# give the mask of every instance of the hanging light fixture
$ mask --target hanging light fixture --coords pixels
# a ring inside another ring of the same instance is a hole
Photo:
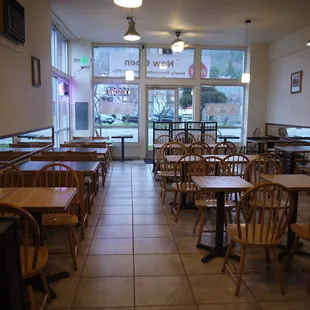
[[[181,53],[184,49],[184,45],[185,45],[183,40],[179,38],[181,34],[181,32],[180,31],[176,31],[176,33],[175,33],[177,38],[172,42],[172,44],[171,48],[173,52],[177,53]]]
[[[130,17],[127,17],[128,23],[129,21],[129,26],[128,30],[124,35],[124,39],[128,41],[136,41],[140,40],[140,35],[135,28],[135,24],[133,14],[133,10],[132,8],[132,13]]]
[[[245,30],[246,34],[245,35],[245,45],[247,49],[248,47],[248,38],[249,34],[248,27],[251,23],[251,20],[246,20],[245,23],[245,27],[246,25]],[[245,72],[242,74],[241,81],[242,83],[246,83],[246,84],[250,83],[250,74],[249,72]]]
[[[310,46],[310,41],[309,39],[306,45],[309,46]]]
[[[143,1],[144,0],[114,0],[114,3],[119,6],[127,8],[137,8],[141,6]]]

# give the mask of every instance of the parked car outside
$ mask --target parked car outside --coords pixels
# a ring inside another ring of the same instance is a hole
[[[103,114],[102,114],[95,116],[95,123],[100,123],[98,124],[106,123],[110,124],[114,123],[114,118],[111,116]]]
[[[122,120],[125,124],[126,120],[128,123],[138,123],[138,121],[139,119],[137,114],[132,114],[130,115],[126,115],[122,116]]]

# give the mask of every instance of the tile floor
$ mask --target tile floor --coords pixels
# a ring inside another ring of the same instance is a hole
[[[45,274],[51,274],[55,272],[65,270],[70,272],[71,277],[51,284],[58,296],[48,307],[48,309],[77,310],[87,309],[92,310],[109,308],[151,310],[165,310],[169,308],[177,310],[216,310],[295,309],[310,309],[310,295],[305,294],[305,270],[309,269],[310,261],[296,256],[290,272],[285,274],[287,294],[284,296],[280,295],[273,271],[266,272],[263,253],[251,251],[247,257],[244,279],[239,297],[234,296],[234,283],[230,275],[220,273],[221,259],[215,259],[204,265],[200,260],[206,252],[196,248],[196,238],[192,233],[193,223],[197,214],[191,211],[182,211],[178,225],[174,223],[174,217],[170,214],[169,195],[166,205],[162,205],[157,193],[158,182],[154,182],[149,165],[145,165],[142,161],[122,163],[116,162],[111,165],[107,179],[106,186],[102,187],[95,201],[84,241],[79,243],[80,250],[78,261],[79,270],[74,273],[69,254],[51,254]],[[68,252],[65,235],[57,231],[47,237],[46,245],[53,249],[62,247]],[[310,217],[308,207],[310,199],[306,194],[301,200],[300,216],[306,219]],[[230,261],[232,269],[238,268],[238,262]],[[204,237],[205,242],[212,243],[213,236]],[[207,224],[211,227],[214,223],[212,217]]]

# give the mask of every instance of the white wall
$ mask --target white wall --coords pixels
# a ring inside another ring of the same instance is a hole
[[[267,118],[267,122],[283,124],[309,126],[310,124],[310,64],[310,48],[305,45],[309,39],[310,31],[310,26],[285,37],[277,41],[270,45],[269,58],[269,84]],[[303,70],[303,88],[302,93],[294,94],[290,94],[290,83],[291,73],[301,70]]]
[[[51,10],[48,0],[19,0],[25,9],[26,29],[26,42],[24,46],[18,46],[1,37],[0,44],[0,135],[19,132],[53,125],[52,108],[52,99],[51,80],[52,76],[51,69]],[[38,57],[41,62],[41,88],[32,88],[31,66],[31,55]]]

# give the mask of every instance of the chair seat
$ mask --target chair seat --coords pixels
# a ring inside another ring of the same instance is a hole
[[[178,185],[177,187],[177,183],[172,183],[172,189],[177,190],[175,191],[190,192],[196,192],[198,191],[195,185],[193,184],[195,183],[185,183],[187,184],[182,183],[178,183]]]
[[[217,200],[215,199],[201,199],[199,200],[195,200],[195,205],[199,208],[217,208]],[[234,208],[236,205],[235,201],[227,200],[225,202],[225,208]]]
[[[74,226],[78,224],[78,217],[75,215],[74,215],[67,213],[51,213],[47,214],[44,214],[42,218],[43,226]]]
[[[235,224],[228,224],[226,228],[226,231],[231,238],[235,241],[241,244],[247,245],[260,246],[274,246],[278,245],[282,243],[282,238],[280,239],[275,239],[273,235],[272,236],[273,231],[271,226],[269,229],[269,232],[267,236],[267,229],[268,229],[266,224],[262,228],[260,224],[256,224],[255,227],[255,231],[253,236],[253,228],[254,228],[253,224],[248,224],[248,237],[246,240],[246,228],[245,224],[241,224],[241,237],[243,238],[239,238],[238,234],[237,225]]]
[[[263,207],[267,208],[267,209],[271,207],[271,203],[272,203],[272,208],[278,208],[279,202],[280,201],[275,201],[271,202],[271,200],[269,202],[267,199],[265,204],[264,200],[258,200],[260,199],[256,200],[256,207],[263,208]],[[253,201],[250,201],[249,204],[252,205],[253,205]]]
[[[306,222],[302,223],[295,223],[291,225],[291,228],[293,232],[301,238],[306,240],[310,241],[310,226],[309,222]]]
[[[175,172],[173,171],[158,171],[158,175],[162,177],[175,177]],[[176,174],[179,175],[179,173]]]
[[[46,266],[48,259],[48,249],[43,247],[39,247],[38,258],[37,262],[36,267],[35,269],[32,269],[32,265],[34,254],[35,247],[28,247],[28,265],[26,269],[24,264],[23,263],[21,267],[22,271],[22,277],[25,279],[29,278],[37,274]],[[24,250],[21,246],[20,251],[21,262],[25,262],[24,257]],[[28,269],[27,270],[27,271],[24,270]]]

